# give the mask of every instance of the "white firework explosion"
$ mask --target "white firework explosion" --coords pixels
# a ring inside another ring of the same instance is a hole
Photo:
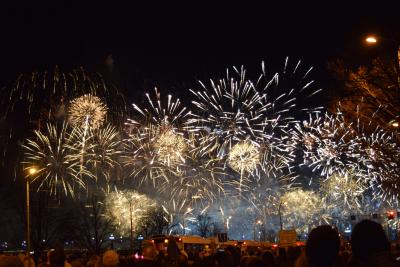
[[[295,125],[294,129],[291,132],[291,143],[290,147],[295,148],[301,151],[303,156],[304,162],[303,164],[311,168],[313,172],[318,172],[321,176],[326,178],[335,173],[344,175],[348,169],[357,169],[354,165],[358,160],[357,148],[359,144],[359,140],[355,136],[355,132],[352,128],[352,125],[345,122],[341,113],[333,115],[326,113],[323,116],[318,113],[313,113],[309,115],[309,119]]]
[[[34,168],[37,170],[35,174],[31,179],[32,183],[39,182],[39,189],[43,187],[49,188],[50,192],[54,194],[61,190],[66,194],[74,195],[74,191],[76,187],[81,188],[85,188],[85,183],[83,177],[89,177],[94,178],[92,174],[83,166],[81,166],[80,155],[75,152],[79,151],[79,140],[76,139],[78,129],[69,129],[67,124],[64,123],[61,127],[51,124],[47,124],[45,131],[34,131],[35,138],[27,139],[23,147],[25,154],[25,158],[23,163],[26,169]]]
[[[295,190],[286,192],[280,199],[282,207],[282,219],[284,223],[285,227],[289,227],[295,229],[297,229],[303,232],[309,232],[313,228],[321,224],[328,224],[331,218],[330,215],[326,212],[326,208],[322,199],[318,194],[312,191],[307,191],[300,189]]]
[[[328,204],[332,205],[335,209],[339,209],[342,215],[349,215],[349,213],[354,213],[361,208],[363,196],[368,187],[364,178],[359,174],[352,172],[348,172],[343,175],[339,174],[335,174],[331,176],[320,184],[319,190],[323,196],[324,201]]]

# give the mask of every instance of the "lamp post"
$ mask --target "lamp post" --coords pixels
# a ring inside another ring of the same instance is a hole
[[[397,51],[395,61],[395,65],[397,72],[397,83],[400,84],[400,41],[395,39],[383,37],[381,36],[372,35],[368,35],[367,37],[366,35],[365,42],[369,45],[376,45],[380,40],[387,41],[394,43],[397,47]],[[399,127],[399,122],[397,118],[394,119],[388,122],[388,125],[392,127],[397,128]]]
[[[132,198],[129,202],[130,212],[130,246],[132,252],[133,250],[133,223],[132,212],[133,214],[132,205]]]
[[[376,45],[379,41],[380,40],[388,41],[393,43],[397,45],[397,59],[396,57],[397,65],[396,64],[398,72],[400,69],[400,41],[395,39],[383,37],[381,36],[369,35],[365,38],[365,42],[370,45]]]
[[[34,167],[30,167],[28,170],[28,174],[25,179],[26,193],[26,232],[27,246],[28,266],[30,267],[31,263],[30,255],[31,247],[31,243],[30,214],[30,177],[37,173],[37,169]]]
[[[262,223],[262,221],[261,220],[257,220],[254,224],[253,235],[253,239],[255,242],[256,238],[256,225],[261,225]]]
[[[282,217],[281,211],[281,208],[283,203],[281,201],[279,204],[278,210],[280,225],[280,229],[282,232],[283,228]]]

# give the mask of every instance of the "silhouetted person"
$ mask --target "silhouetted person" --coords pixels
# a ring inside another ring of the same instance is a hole
[[[340,245],[340,238],[336,230],[334,230],[331,226],[327,225],[323,225],[313,229],[310,233],[306,245],[306,258],[307,262],[310,267],[332,267],[337,259],[339,251]]]
[[[373,267],[384,266],[386,267],[399,266],[392,257],[390,253],[390,244],[381,225],[373,221],[367,220],[363,220],[355,226],[351,236],[352,253],[352,257],[350,261],[349,266],[354,267],[358,266],[365,267]]]

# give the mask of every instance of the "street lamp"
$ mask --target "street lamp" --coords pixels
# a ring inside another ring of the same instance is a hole
[[[395,44],[397,47],[397,56],[395,60],[396,64],[395,64],[397,72],[398,73],[400,73],[400,41],[395,39],[389,38],[384,37],[380,36],[377,37],[373,35],[370,35],[365,38],[365,41],[367,44],[374,45],[380,40],[388,41]],[[395,128],[399,127],[399,122],[395,121],[392,120],[392,121],[388,123],[390,125]],[[399,84],[400,82],[400,76],[399,74],[397,80]]]
[[[278,209],[279,219],[280,224],[280,228],[281,232],[283,230],[282,215],[281,211],[282,205],[283,204],[282,201],[280,201]]]
[[[131,198],[129,202],[130,212],[130,246],[132,253],[133,251],[134,244],[133,237],[133,213],[132,200]]]
[[[383,37],[382,36],[378,36],[370,35],[365,38],[365,41],[367,44],[374,45],[380,40],[388,41],[395,44],[397,47],[397,59],[396,59],[398,70],[400,69],[400,41],[395,39]]]
[[[255,242],[256,239],[256,225],[261,225],[262,223],[262,221],[261,220],[257,220],[254,224],[254,228],[253,231],[254,229],[253,234],[253,238]]]
[[[368,35],[365,39],[366,43],[370,44],[374,44],[377,43],[377,38],[375,36],[371,35],[369,37]]]
[[[38,170],[34,167],[30,167],[28,170],[28,174],[25,178],[26,192],[26,232],[27,246],[28,266],[30,267],[31,260],[30,259],[31,243],[30,214],[30,178],[37,173]]]

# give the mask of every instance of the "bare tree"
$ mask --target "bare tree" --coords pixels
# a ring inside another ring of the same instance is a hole
[[[149,209],[147,213],[143,218],[140,223],[138,233],[140,233],[146,238],[150,237],[152,235],[161,234],[167,231],[168,225],[168,223],[165,218],[165,214],[164,210],[160,207],[154,207],[150,209]]]
[[[196,219],[195,230],[201,237],[208,237],[212,234],[213,228],[213,222],[211,217],[207,214],[199,214]]]
[[[60,238],[65,226],[70,223],[71,218],[60,205],[63,201],[63,199],[56,199],[50,195],[45,191],[38,191],[31,195],[31,214],[32,222],[31,220],[32,246],[35,251],[43,251],[47,247],[51,245]]]
[[[328,65],[333,72],[336,78],[341,82],[345,92],[338,97],[334,97],[331,103],[331,109],[335,110],[339,101],[340,107],[347,117],[355,121],[354,119],[359,119],[363,122],[370,123],[372,114],[379,110],[374,116],[373,122],[385,127],[399,119],[400,115],[400,78],[399,61],[390,60],[382,58],[375,58],[372,62],[371,66],[360,66],[357,70],[353,70],[346,66],[345,63],[339,60]]]
[[[76,228],[76,233],[78,237],[76,241],[93,252],[98,253],[101,251],[108,240],[107,238],[112,232],[114,228],[113,224],[110,218],[107,218],[105,215],[104,204],[100,201],[99,201],[97,196],[92,196],[86,204],[82,203],[79,204],[79,222]]]

